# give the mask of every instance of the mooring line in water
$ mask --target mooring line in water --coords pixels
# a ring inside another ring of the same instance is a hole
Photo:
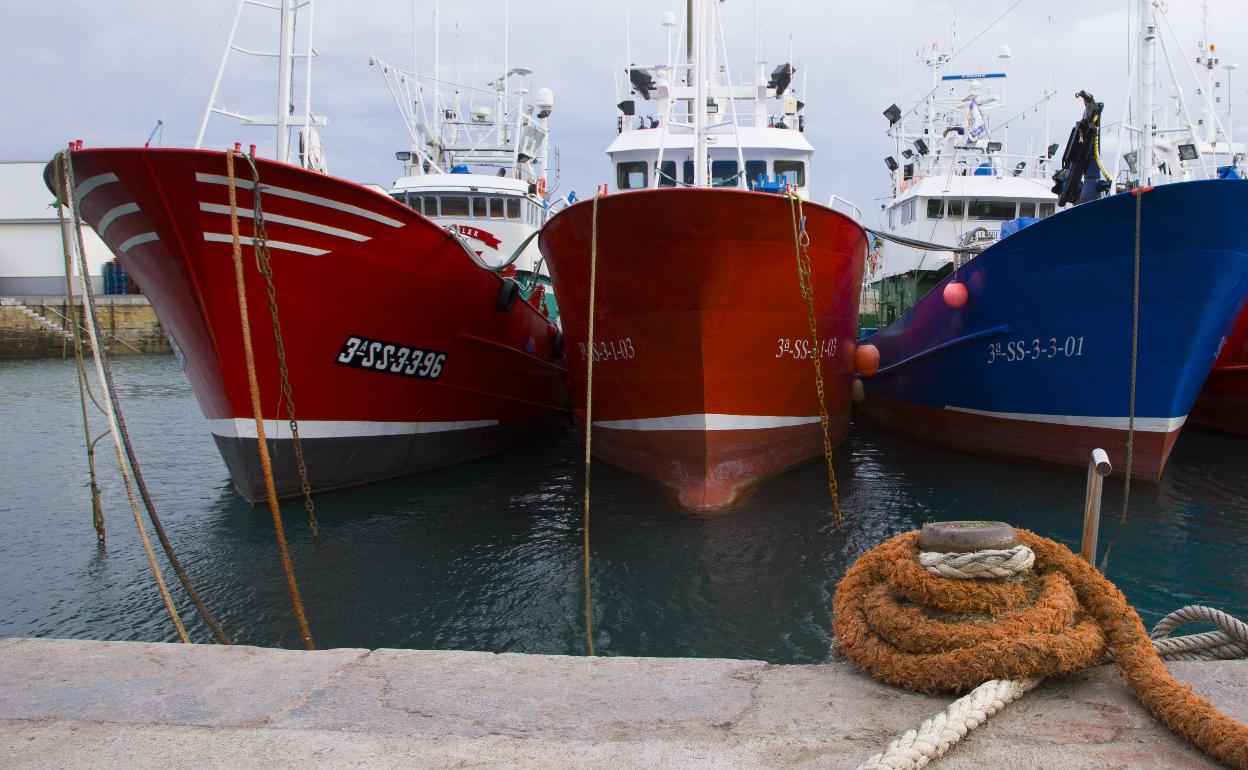
[[[124,424],[107,360],[107,354],[101,343],[93,291],[90,284],[89,269],[81,236],[80,203],[77,199],[70,154],[67,149],[61,153],[63,175],[58,181],[58,197],[72,206],[79,274],[84,301],[89,309],[87,316],[87,331],[92,350],[99,385],[105,397],[105,415],[109,425],[119,466],[135,522],[146,557],[165,607],[174,625],[180,641],[189,644],[190,640],[176,608],[155,557],[154,550],[143,523],[135,490],[138,469],[136,464],[134,478],[127,463],[127,455],[134,459],[128,436],[124,431]],[[155,513],[149,507],[149,514]]]
[[[1136,187],[1132,192],[1135,198],[1134,255],[1132,333],[1128,414],[1127,454],[1124,485],[1124,494],[1119,522],[1114,535],[1108,542],[1100,566],[1102,572],[1106,571],[1112,549],[1124,530],[1129,508],[1133,460],[1137,382],[1140,284],[1142,224],[1142,203],[1144,194],[1153,188],[1140,186]]]
[[[73,295],[72,279],[73,271],[71,234],[64,212],[61,190],[58,190],[55,203],[59,221],[63,251],[66,289],[73,343],[76,366],[76,377],[79,395],[90,486],[92,509],[92,523],[97,535],[97,542],[103,546],[106,541],[106,530],[96,472],[94,449],[96,441],[92,440],[90,423],[86,404],[89,385],[87,384],[83,356],[81,334],[72,305]],[[64,188],[63,154],[56,153],[54,166],[58,187]],[[97,409],[105,413],[92,393],[91,398]]]
[[[235,156],[242,153],[232,147],[226,153],[232,250],[241,327],[251,403],[257,430],[258,451],[265,482],[268,502],[274,525],[281,563],[299,629],[306,649],[311,650],[315,648],[298,588],[282,522],[280,507],[277,499],[265,432],[249,322],[238,216],[235,169]]]
[[[600,190],[593,199],[592,210],[589,291],[588,304],[586,392],[584,473],[583,523],[584,611],[588,656],[596,656],[593,637],[589,531],[590,515],[593,369],[594,357],[594,320],[596,308],[596,270],[598,239],[598,208],[601,195]]]
[[[833,456],[829,430],[829,419],[825,398],[825,391],[815,309],[814,304],[812,271],[808,249],[810,241],[800,195],[791,188],[788,194],[793,225],[799,292],[805,301],[811,338],[812,359],[815,373],[815,380],[829,490],[832,499],[836,531],[841,531],[842,513],[839,501],[839,490],[833,464]]]

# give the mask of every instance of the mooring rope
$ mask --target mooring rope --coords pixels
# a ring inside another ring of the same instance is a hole
[[[1009,569],[1006,577],[955,580],[924,567],[916,531],[899,535],[861,556],[838,585],[834,602],[835,634],[841,649],[858,667],[889,683],[926,693],[973,690],[949,708],[893,741],[886,749],[860,766],[866,768],[919,768],[943,753],[974,727],[1050,675],[1080,670],[1101,661],[1110,650],[1137,698],[1157,719],[1216,759],[1238,767],[1248,767],[1248,726],[1237,723],[1170,676],[1161,660],[1231,659],[1248,653],[1248,625],[1210,608],[1187,607],[1167,617],[1154,628],[1151,638],[1121,592],[1091,566],[1055,542],[1018,529],[1018,540],[1034,554],[1034,569]],[[1222,630],[1188,637],[1168,637],[1174,629],[1188,622],[1214,622]]]
[[[282,522],[280,507],[277,498],[265,432],[249,322],[238,215],[235,168],[235,154],[242,154],[232,148],[226,151],[227,177],[233,259],[235,271],[236,288],[251,403],[257,431],[258,452],[265,481],[268,502],[275,530],[281,563],[299,630],[306,649],[311,650],[315,648],[298,588]]]
[[[172,546],[143,477],[141,467],[128,432],[128,428],[114,384],[106,347],[99,343],[101,334],[94,292],[89,280],[89,270],[83,241],[79,202],[69,152],[65,151],[65,177],[69,188],[76,243],[80,260],[85,302],[84,310],[89,324],[87,328],[92,341],[93,355],[99,368],[104,372],[105,379],[101,381],[101,388],[116,422],[110,421],[110,429],[119,435],[136,489],[163,550],[180,583],[203,620],[220,644],[230,645],[230,639],[203,601]]]
[[[96,442],[92,440],[90,423],[86,404],[89,385],[87,384],[80,328],[73,315],[72,303],[74,294],[72,284],[73,267],[71,235],[64,211],[61,190],[58,190],[55,203],[59,222],[63,251],[67,302],[70,303],[68,324],[72,330],[73,343],[76,367],[76,377],[79,396],[90,487],[92,511],[92,521],[100,546],[106,543],[106,530],[101,501],[101,492],[97,482],[94,450]],[[54,159],[55,175],[59,187],[64,188],[63,155],[58,152]],[[91,400],[103,415],[104,411],[92,393]]]
[[[1129,508],[1133,463],[1138,360],[1139,316],[1142,226],[1142,207],[1143,195],[1152,188],[1138,186],[1132,191],[1135,198],[1134,253],[1131,338],[1129,388],[1127,454],[1124,484],[1124,493],[1120,517],[1114,536],[1108,542],[1100,566],[1101,571],[1107,570],[1112,549],[1124,530]]]
[[[811,353],[815,376],[816,392],[820,416],[820,423],[829,490],[833,505],[835,528],[841,531],[842,513],[839,502],[839,491],[833,463],[833,452],[830,437],[830,422],[826,404],[822,362],[823,356],[819,341],[814,301],[813,279],[809,253],[810,238],[800,196],[795,190],[790,190],[788,196],[790,204],[794,235],[797,273],[800,294],[805,301],[811,341]]]
[[[596,307],[596,269],[598,242],[598,209],[601,196],[600,190],[593,199],[592,210],[590,264],[588,303],[585,432],[583,520],[584,612],[588,656],[596,656],[593,636],[589,530],[590,520],[592,420],[592,409],[595,317]]]
[[[119,467],[144,552],[166,610],[182,643],[191,642],[175,606],[156,559],[154,550],[143,523],[135,490],[135,480],[125,459],[130,452],[128,435],[124,434],[124,424],[107,360],[107,354],[100,340],[100,333],[89,269],[81,234],[80,202],[77,198],[71,158],[68,150],[63,150],[60,168],[64,173],[58,182],[60,198],[72,207],[80,282],[83,296],[89,310],[87,314],[87,331],[92,350],[99,385],[105,397],[105,415],[110,428]]]

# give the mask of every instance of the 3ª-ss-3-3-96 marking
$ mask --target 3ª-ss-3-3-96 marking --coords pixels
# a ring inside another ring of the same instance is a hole
[[[1068,336],[1064,338],[1052,337],[1048,339],[1034,338],[1030,341],[1022,339],[988,344],[988,357],[986,363],[991,364],[1001,361],[1010,362],[1034,361],[1042,359],[1049,360],[1060,357],[1067,358],[1081,357],[1083,353],[1084,336]]]
[[[448,356],[446,352],[421,349],[386,341],[359,336],[348,336],[335,360],[340,365],[421,379],[436,380],[440,377]]]

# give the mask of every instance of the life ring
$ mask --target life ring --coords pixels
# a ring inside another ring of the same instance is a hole
[[[537,187],[538,197],[544,198],[546,194],[546,182],[545,178],[540,178],[537,183]]]

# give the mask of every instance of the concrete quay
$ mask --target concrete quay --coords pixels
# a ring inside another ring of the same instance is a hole
[[[796,768],[854,767],[952,700],[907,693],[862,676],[849,664],[777,665],[747,660],[603,658],[441,651],[338,649],[310,652],[248,647],[0,638],[0,765],[7,768],[484,767]],[[1135,700],[1114,666],[1103,666],[1044,684],[991,719],[935,764],[939,768],[1203,768],[1218,766],[1156,723]],[[1248,719],[1248,661],[1169,663],[1171,672],[1241,722]]]

